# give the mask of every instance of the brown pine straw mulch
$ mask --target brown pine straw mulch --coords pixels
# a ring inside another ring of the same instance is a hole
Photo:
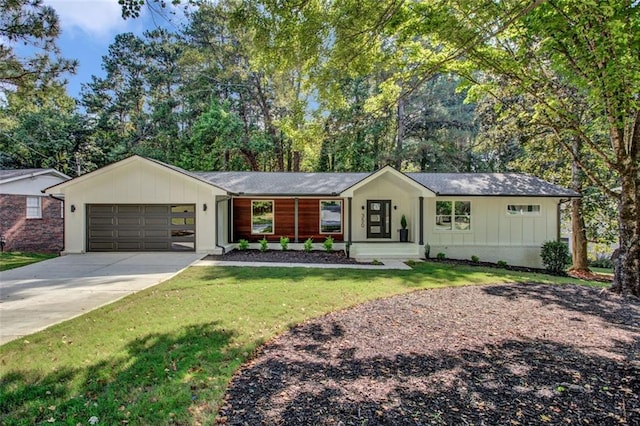
[[[640,302],[634,298],[623,298],[604,290],[586,287],[522,284],[426,290],[368,303],[307,322],[266,344],[255,359],[238,372],[230,385],[217,422],[238,425],[527,425],[533,424],[586,425],[640,424]]]

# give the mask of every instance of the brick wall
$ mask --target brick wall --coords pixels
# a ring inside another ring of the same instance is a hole
[[[61,201],[46,197],[41,197],[42,213],[42,219],[26,219],[26,195],[16,195],[0,194],[0,233],[6,237],[5,251],[42,252],[58,252],[62,250],[64,243],[64,221],[61,215]]]

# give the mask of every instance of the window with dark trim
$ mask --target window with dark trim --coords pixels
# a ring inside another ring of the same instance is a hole
[[[436,205],[435,230],[440,231],[471,231],[471,201],[436,201]]]
[[[523,205],[507,204],[507,214],[511,216],[520,215],[540,215],[540,205]]]
[[[320,200],[320,234],[337,234],[342,233],[342,200]]]
[[[252,200],[251,204],[252,208],[251,217],[251,233],[260,235],[265,234],[274,234],[274,200]]]

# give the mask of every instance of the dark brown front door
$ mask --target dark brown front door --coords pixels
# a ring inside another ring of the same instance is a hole
[[[391,200],[367,200],[367,238],[391,238],[391,231],[390,227],[391,221]]]
[[[108,204],[89,204],[87,208],[87,251],[195,251],[195,204],[174,205]]]

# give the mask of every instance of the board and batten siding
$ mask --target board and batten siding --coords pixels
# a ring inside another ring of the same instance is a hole
[[[523,265],[541,268],[540,249],[544,242],[557,239],[557,206],[560,199],[554,198],[516,197],[462,197],[439,197],[425,200],[425,243],[430,245],[430,256],[435,257],[440,251],[449,258],[468,259],[475,255],[482,261],[496,262],[502,260],[512,265]],[[471,201],[471,230],[467,231],[435,230],[436,201]],[[523,205],[540,205],[540,213],[533,215],[508,215],[507,210],[508,204]]]
[[[65,198],[65,253],[80,253],[86,251],[86,205],[91,204],[195,204],[196,222],[196,252],[216,252],[216,195],[226,195],[223,191],[175,171],[149,161],[132,157],[87,175],[87,179],[78,178],[63,189]],[[75,206],[75,211],[71,212],[71,205]],[[203,205],[208,204],[205,211]]]
[[[279,242],[281,236],[288,237],[292,244],[295,238],[295,198],[263,197],[233,198],[233,238],[236,243],[241,239],[245,239],[252,243],[256,242],[264,237],[270,242]],[[326,237],[330,236],[336,241],[343,241],[345,228],[345,215],[346,201],[338,198],[328,197],[320,198],[298,198],[298,241],[302,242],[311,237],[316,244],[324,241]],[[252,201],[274,201],[274,234],[251,234],[252,206]],[[320,201],[326,200],[342,200],[342,233],[320,234]]]

